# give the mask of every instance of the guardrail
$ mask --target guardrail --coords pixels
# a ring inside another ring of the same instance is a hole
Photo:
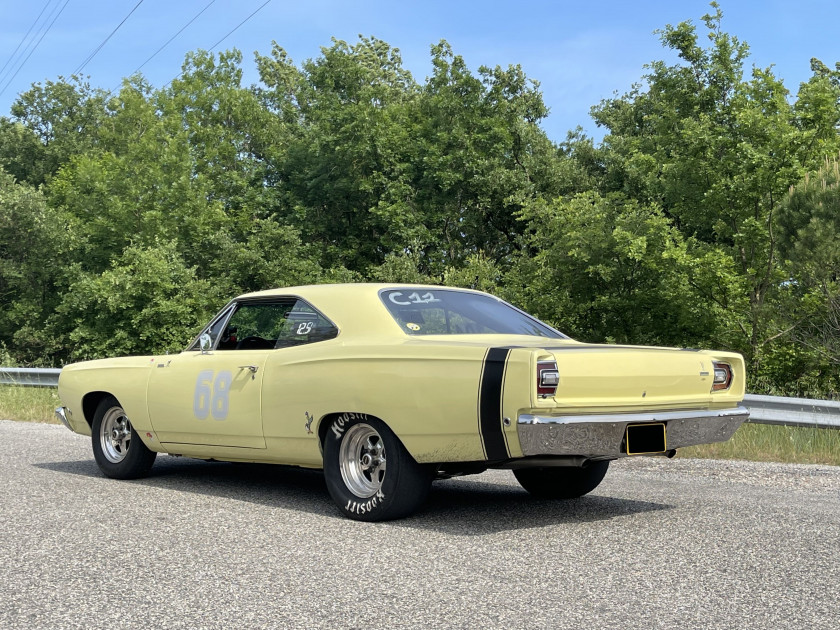
[[[747,394],[744,399],[744,406],[750,410],[750,423],[819,428],[840,429],[840,401],[831,401],[773,396],[753,395]],[[0,384],[42,387],[57,387],[61,369],[21,368],[0,367]]]
[[[744,399],[744,406],[750,409],[750,417],[748,422],[754,423],[806,427],[840,429],[840,401],[827,401],[814,399],[794,398],[776,396],[748,395]]]
[[[15,385],[41,387],[57,387],[60,369],[38,368],[24,368],[0,367],[0,384],[7,385]]]

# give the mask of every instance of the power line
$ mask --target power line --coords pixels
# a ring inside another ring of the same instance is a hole
[[[0,80],[2,80],[2,76],[6,68],[16,55],[18,51],[26,40],[31,32],[53,0],[47,0],[47,1],[41,11],[38,15],[9,58],[0,70]]]
[[[237,30],[252,18],[273,0],[267,0],[255,10],[247,17],[218,41],[213,46],[209,48],[209,52],[213,50]],[[175,80],[184,74],[181,73],[166,83],[163,87],[164,88],[171,84]]]
[[[20,64],[15,72],[0,91],[0,95],[2,95],[12,82],[31,56],[40,44],[55,22],[62,13],[70,0],[65,0],[65,1],[61,8],[43,32],[40,37],[24,60]]]
[[[150,61],[175,39],[211,6],[217,0],[211,0],[207,5],[165,43],[159,48],[137,68],[136,68],[132,74],[136,74],[138,72]]]
[[[211,51],[220,44],[243,25],[251,19],[255,15],[260,11],[268,4],[273,0],[267,0],[252,13],[229,32],[221,39],[212,46],[209,50]]]
[[[98,53],[110,39],[136,10],[143,2],[145,0],[140,0],[134,7],[101,43],[97,47],[73,72],[73,74],[80,74],[84,68]]]

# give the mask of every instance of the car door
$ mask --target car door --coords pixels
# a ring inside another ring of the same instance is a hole
[[[261,405],[261,391],[266,360],[294,324],[288,317],[295,303],[295,299],[273,299],[269,300],[246,300],[234,303],[224,311],[205,329],[195,346],[180,355],[158,359],[149,381],[147,396],[150,419],[161,444],[193,444],[260,449],[265,448],[262,426]]]

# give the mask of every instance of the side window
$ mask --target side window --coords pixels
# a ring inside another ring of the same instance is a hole
[[[271,301],[245,302],[238,304],[235,311],[220,334],[216,350],[239,350],[272,349],[315,342],[335,337],[338,331],[328,320],[305,302],[294,298]]]
[[[275,347],[285,347],[321,341],[334,338],[338,333],[337,328],[328,320],[307,303],[302,300],[297,300],[292,309],[286,314],[286,324],[276,341]]]
[[[294,306],[294,299],[275,302],[248,302],[240,303],[226,325],[217,346],[217,350],[240,350],[273,349],[277,340],[286,324],[286,317],[288,313]]]

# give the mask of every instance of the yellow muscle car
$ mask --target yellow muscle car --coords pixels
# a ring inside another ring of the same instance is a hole
[[[158,453],[227,461],[275,463],[323,469],[329,491],[342,513],[353,519],[376,521],[407,516],[423,502],[433,479],[480,472],[490,468],[510,469],[526,491],[543,498],[575,498],[594,490],[602,480],[612,459],[637,455],[673,456],[679,447],[727,440],[749,415],[741,405],[746,377],[742,356],[727,352],[588,344],[577,342],[498,298],[478,291],[421,285],[349,284],[292,287],[247,294],[230,301],[181,354],[86,361],[64,367],[59,378],[59,419],[72,431],[92,437],[93,456],[105,476],[124,479],[147,475]]]

